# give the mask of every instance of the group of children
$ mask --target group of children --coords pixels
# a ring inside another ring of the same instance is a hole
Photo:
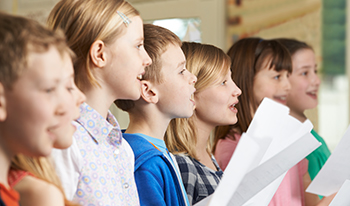
[[[262,99],[267,97],[290,107],[290,115],[303,122],[307,119],[303,111],[317,106],[317,94],[320,82],[314,53],[311,47],[305,43],[290,39],[265,40],[258,38],[245,38],[235,43],[227,53],[212,45],[181,41],[173,32],[159,26],[144,24],[137,10],[124,0],[60,0],[49,14],[47,28],[32,20],[0,12],[0,20],[0,136],[0,205],[107,205],[161,205],[186,206],[193,205],[214,192],[235,149],[242,133],[246,131]],[[323,145],[289,170],[269,205],[327,205],[333,196],[320,198],[315,195],[305,193],[305,189],[326,161],[330,154],[324,140],[313,130],[313,134]],[[108,110],[113,103],[129,114],[130,123],[125,131],[121,130],[116,119]],[[214,143],[210,138],[214,130]]]

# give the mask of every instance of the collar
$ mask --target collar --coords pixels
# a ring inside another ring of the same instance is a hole
[[[80,116],[76,121],[86,129],[92,137],[96,143],[97,144],[103,140],[104,138],[108,137],[107,140],[112,144],[116,146],[120,146],[122,137],[121,132],[119,125],[117,121],[111,112],[109,111],[106,119],[102,116],[95,110],[86,103],[84,102],[80,107]]]

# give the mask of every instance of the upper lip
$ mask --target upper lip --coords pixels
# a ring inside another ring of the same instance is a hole
[[[137,79],[141,80],[142,79],[144,74],[145,74],[145,71],[143,71],[143,72],[138,74],[137,77]]]
[[[232,104],[229,105],[232,106],[233,105],[234,106],[240,102],[238,100]]]
[[[313,90],[311,91],[306,92],[308,93],[312,93],[317,94],[318,92],[318,90]]]

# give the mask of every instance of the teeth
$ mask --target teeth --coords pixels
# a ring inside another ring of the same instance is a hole
[[[142,74],[139,74],[137,77],[137,79],[142,80]]]
[[[286,97],[280,97],[281,100],[286,100]]]

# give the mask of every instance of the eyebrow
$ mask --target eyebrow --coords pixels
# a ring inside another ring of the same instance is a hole
[[[305,65],[307,66],[303,66],[297,69],[306,69],[313,68],[313,66]],[[313,65],[317,68],[318,65],[317,64]]]
[[[177,69],[178,68],[186,64],[186,61],[184,61],[180,63],[177,65]]]

